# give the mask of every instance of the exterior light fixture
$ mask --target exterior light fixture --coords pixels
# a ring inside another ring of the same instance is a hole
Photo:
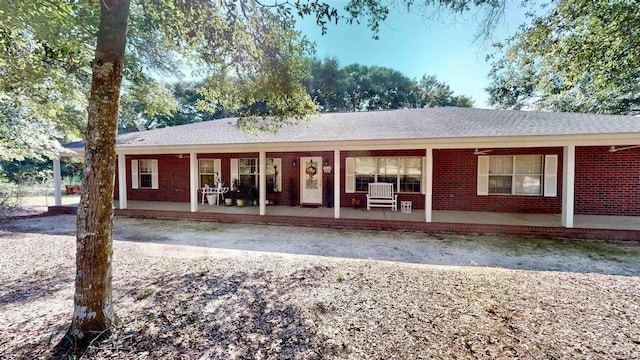
[[[297,165],[296,159],[293,159],[292,166],[294,167],[298,166]]]

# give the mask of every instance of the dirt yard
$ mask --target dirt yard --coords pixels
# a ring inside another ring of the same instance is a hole
[[[412,233],[365,232],[323,229],[184,222],[169,222],[117,218],[114,248],[114,303],[120,322],[110,340],[94,345],[84,357],[88,359],[157,359],[161,358],[268,359],[565,358],[640,358],[640,245],[627,243],[587,242],[427,235]],[[69,322],[72,310],[75,242],[73,235],[73,216],[59,216],[0,222],[0,358],[47,358],[52,345],[59,340]]]

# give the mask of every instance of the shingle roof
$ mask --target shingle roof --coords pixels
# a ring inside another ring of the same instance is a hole
[[[235,118],[216,120],[120,135],[117,140],[118,146],[139,147],[171,145],[180,146],[216,144],[217,145],[232,144],[301,142],[414,139],[436,139],[478,137],[534,136],[634,133],[638,133],[638,139],[640,143],[640,118],[629,116],[522,111],[468,108],[445,107],[440,108],[393,110],[367,112],[331,113],[312,116],[309,120],[294,126],[285,126],[276,133],[259,133],[255,135],[247,135],[235,127]]]

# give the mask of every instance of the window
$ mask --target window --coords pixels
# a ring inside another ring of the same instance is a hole
[[[422,159],[419,157],[406,157],[404,158],[400,158],[401,162],[400,171],[400,181],[399,192],[413,192],[417,193],[421,192],[422,166]]]
[[[527,155],[519,156],[488,156],[488,194],[529,195],[542,195],[543,155]]]
[[[199,162],[200,182],[200,186],[203,187],[204,185],[215,186],[217,182],[219,174],[216,173],[215,164],[215,159],[200,159]]]
[[[355,191],[368,191],[368,184],[371,182],[375,182],[376,158],[370,157],[364,158],[355,158]]]
[[[363,157],[361,158],[355,158],[354,170],[355,184],[355,191],[368,192],[368,183],[377,182],[393,183],[395,191],[404,192],[414,192],[418,193],[421,191],[422,167],[422,157]]]
[[[140,160],[133,159],[131,162],[131,179],[132,189],[137,189],[141,188],[150,189],[158,189],[158,159],[138,159]]]
[[[258,190],[259,186],[259,159],[253,158],[245,158],[243,159],[231,159],[231,180],[238,179],[239,183],[238,186],[242,185],[248,188],[254,187]],[[265,166],[266,168],[266,188],[267,192],[281,192],[281,173],[282,171],[280,158],[267,158]]]
[[[280,191],[278,187],[278,180],[277,178],[281,170],[278,167],[275,162],[275,159],[271,158],[266,158],[266,186],[267,192],[276,192]]]
[[[240,186],[243,186],[247,188],[257,188],[258,166],[258,159],[250,158],[243,159],[239,159],[239,176]]]
[[[140,160],[139,163],[140,185],[141,188],[152,188],[152,160]]]

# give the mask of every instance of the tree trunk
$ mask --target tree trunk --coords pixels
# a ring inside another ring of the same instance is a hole
[[[86,133],[85,162],[83,187],[77,220],[77,247],[76,262],[77,270],[75,284],[74,309],[72,323],[67,335],[73,341],[75,346],[84,347],[96,338],[108,336],[115,316],[112,304],[112,250],[113,200],[116,158],[115,149],[120,90],[123,68],[128,16],[130,0],[102,0],[100,21],[95,56],[92,68],[92,83],[88,109],[88,125]]]

